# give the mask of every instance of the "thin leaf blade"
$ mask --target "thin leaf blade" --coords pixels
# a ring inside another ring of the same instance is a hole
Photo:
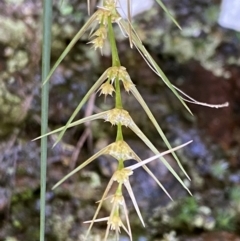
[[[161,0],[156,0],[157,2],[164,11],[168,16],[175,24],[181,31],[183,29],[181,27],[172,15],[167,8],[163,3]]]
[[[52,75],[55,71],[59,65],[66,56],[70,51],[76,43],[83,35],[88,29],[91,25],[96,19],[97,15],[97,12],[91,16],[91,17],[78,32],[74,37],[69,44],[65,49],[56,62],[50,71],[48,75],[42,84],[45,85],[47,81],[48,82]]]

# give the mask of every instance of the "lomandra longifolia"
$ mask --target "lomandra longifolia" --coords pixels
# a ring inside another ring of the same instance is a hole
[[[132,235],[126,202],[123,193],[123,189],[126,189],[132,201],[138,216],[143,226],[145,226],[142,216],[129,181],[129,176],[133,175],[136,168],[142,167],[156,182],[171,199],[171,197],[167,191],[147,166],[146,164],[158,158],[175,177],[186,190],[191,194],[187,187],[179,176],[165,159],[164,155],[171,153],[181,169],[189,180],[190,179],[181,164],[175,152],[178,149],[192,142],[190,141],[173,149],[171,146],[148,106],[132,81],[127,69],[121,64],[116,43],[113,25],[117,25],[125,36],[129,38],[130,46],[135,46],[149,66],[166,84],[187,109],[190,111],[183,100],[216,108],[227,106],[227,103],[220,105],[209,105],[198,102],[186,95],[170,83],[170,82],[143,45],[131,23],[131,1],[128,0],[128,8],[126,20],[121,17],[118,11],[121,2],[114,0],[104,0],[102,6],[98,6],[96,11],[79,31],[70,43],[52,69],[45,82],[49,80],[52,74],[65,56],[66,56],[73,46],[86,31],[90,30],[89,44],[96,50],[102,51],[106,42],[110,43],[111,50],[112,64],[99,78],[81,101],[65,126],[48,133],[44,136],[60,132],[55,146],[59,142],[67,129],[74,126],[98,119],[105,121],[116,127],[116,140],[95,154],[72,171],[56,184],[53,188],[58,186],[73,174],[79,171],[101,155],[111,155],[118,163],[118,167],[114,172],[99,202],[93,220],[84,222],[90,224],[86,235],[87,239],[94,222],[106,222],[106,231],[104,240],[107,240],[110,230],[114,230],[118,240],[120,230],[124,229],[132,241]],[[123,108],[121,92],[123,90],[134,96],[140,104],[169,150],[160,154],[157,149],[136,124],[132,118],[130,113]],[[83,118],[73,122],[75,117],[91,95],[97,91],[100,95],[110,96],[115,98],[115,108]],[[155,155],[143,161],[131,148],[124,139],[122,128],[124,126],[131,129],[146,145]],[[108,217],[99,217],[99,212],[104,202],[110,198],[111,209]],[[134,159],[138,163],[131,166],[125,167],[125,160]],[[156,0],[171,19],[176,23],[160,0]],[[112,196],[108,193],[112,187],[116,187]],[[181,97],[178,92],[185,97]]]

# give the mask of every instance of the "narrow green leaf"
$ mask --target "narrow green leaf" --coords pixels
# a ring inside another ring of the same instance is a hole
[[[94,93],[102,83],[106,80],[108,71],[108,68],[102,75],[95,83],[84,97],[75,110],[69,119],[67,123],[64,127],[59,136],[57,140],[54,144],[53,147],[61,140],[65,132],[69,126],[80,110],[86,102],[92,93]]]
[[[156,120],[148,106],[145,102],[141,95],[138,91],[136,87],[134,85],[131,89],[131,92],[138,101],[144,110],[155,127],[166,145],[169,148],[167,149],[172,149],[172,148],[164,133],[159,125]],[[190,178],[184,169],[176,154],[173,151],[172,153],[173,157],[174,157],[178,164],[180,168],[184,173],[189,180],[191,180]]]
[[[145,226],[145,224],[143,219],[139,208],[136,200],[131,186],[129,182],[129,180],[123,183],[128,192],[129,195],[136,211],[141,222],[143,226],[144,228]]]
[[[77,125],[83,124],[83,123],[91,121],[98,119],[104,119],[105,114],[109,111],[104,111],[106,112],[103,112],[93,115],[86,117],[71,123],[72,124],[69,124],[68,128],[73,127]],[[32,140],[34,141],[40,139],[49,135],[54,134],[63,130],[64,130],[65,126],[61,127],[57,129],[40,136]]]
[[[166,7],[161,0],[156,0],[157,2],[165,12],[168,16],[175,24],[178,28],[182,30],[182,29],[178,23]]]
[[[158,73],[159,75],[165,83],[171,90],[184,106],[188,111],[189,113],[193,115],[191,111],[184,101],[183,100],[182,98],[177,92],[174,88],[173,86],[166,76],[155,61],[147,51],[143,45],[143,49],[146,55],[146,59],[147,57],[149,61],[153,66]]]
[[[166,76],[155,61],[148,52],[145,48],[140,39],[135,32],[135,31],[132,26],[132,39],[135,46],[146,62],[153,71],[154,72],[158,75],[171,90],[184,106],[189,112],[191,115],[192,113],[191,111],[181,97],[174,88],[173,86]],[[119,23],[124,31],[126,32],[129,37],[129,31],[128,24],[123,20],[122,19]]]
[[[151,171],[146,165],[144,165],[142,166],[145,171],[153,178],[160,187],[166,194],[171,200],[173,200],[169,193],[167,191],[161,183]],[[134,158],[136,158],[136,160],[139,164],[140,163],[143,161],[138,157],[140,156],[137,156],[135,152],[133,152],[134,154]]]
[[[165,151],[161,153],[157,154],[156,155],[145,160],[140,163],[135,164],[128,167],[126,169],[134,170],[142,166],[147,164],[160,157],[165,155],[182,148],[185,146],[190,144],[191,142],[192,144],[192,140],[190,141],[189,141],[183,144],[173,148],[170,150]]]
[[[146,165],[144,165],[142,166],[145,171],[153,178],[160,187],[166,194],[171,200],[173,200],[169,193],[167,191],[161,183],[151,171]],[[143,162],[142,161],[140,157],[132,150],[130,146],[129,147],[130,151],[131,150],[130,152],[132,156],[132,159],[136,160],[139,163]]]
[[[188,111],[191,115],[192,114],[191,110],[189,108],[183,100],[182,98],[177,92],[174,88],[173,86],[166,76],[158,65],[145,48],[136,38],[137,42],[134,41],[134,45],[136,42],[136,45],[135,46],[141,51],[142,55],[146,58],[148,62],[154,69],[159,76],[164,82],[171,90],[184,106]]]
[[[57,183],[54,185],[52,189],[54,189],[60,185],[67,179],[74,174],[79,171],[101,155],[104,154],[108,146],[104,148],[95,154],[87,160],[72,171],[63,178]]]
[[[138,127],[135,123],[133,123],[128,127],[133,131],[156,155],[160,154],[156,148],[151,142],[145,135]],[[179,176],[166,160],[161,155],[159,158],[168,169],[181,184],[189,193],[191,195],[192,195],[190,191],[186,186],[182,180]]]
[[[88,29],[91,25],[96,19],[98,12],[95,12],[90,18],[79,31],[74,37],[66,48],[56,62],[50,71],[48,75],[45,80],[44,79],[43,85],[47,83],[45,82],[48,82],[54,72],[61,62],[66,56],[70,51],[76,43]]]
[[[130,223],[128,213],[130,212],[128,212],[125,200],[124,198],[123,205],[123,211],[126,219],[128,230],[129,231],[125,230],[128,234],[130,238],[130,241],[132,241],[132,233]],[[125,229],[127,229],[126,227]]]
[[[95,221],[100,210],[104,200],[105,200],[106,197],[111,188],[114,181],[113,180],[113,176],[112,176],[106,188],[100,201],[99,200],[99,204],[92,220],[91,219],[91,223],[87,231],[85,238],[86,238],[86,240],[89,235],[92,227]]]
[[[42,53],[42,83],[48,74],[50,69],[51,42],[51,36],[52,14],[52,0],[43,0],[43,30]],[[45,241],[45,221],[46,185],[47,163],[47,136],[41,140],[41,176],[40,181],[41,185],[40,198],[40,241]],[[45,134],[48,130],[48,126],[49,92],[49,85],[45,85],[42,89],[41,94],[41,135]]]

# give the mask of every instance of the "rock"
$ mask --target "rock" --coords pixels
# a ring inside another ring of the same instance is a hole
[[[240,237],[232,233],[224,232],[225,231],[220,231],[218,232],[214,232],[204,233],[195,237],[190,238],[188,237],[180,238],[180,241],[240,241]]]

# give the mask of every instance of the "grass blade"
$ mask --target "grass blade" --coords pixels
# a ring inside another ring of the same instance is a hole
[[[143,108],[146,113],[153,124],[157,130],[159,134],[168,148],[168,149],[172,149],[172,148],[164,133],[159,125],[156,120],[149,108],[147,104],[145,102],[141,95],[138,91],[134,85],[131,89],[131,92],[138,101]],[[178,164],[180,168],[189,180],[191,180],[187,173],[186,172],[181,164],[181,163],[177,156],[173,151],[172,153],[173,157],[174,157]]]
[[[139,218],[143,226],[144,228],[145,226],[145,224],[143,219],[139,208],[133,192],[133,191],[129,182],[129,180],[125,182],[124,181],[124,185],[127,190],[133,204]]]
[[[155,73],[158,75],[171,90],[174,94],[180,101],[188,111],[191,115],[192,113],[191,111],[181,97],[174,88],[174,87],[171,83],[158,65],[148,52],[142,43],[140,39],[133,28],[132,26],[132,40],[135,46],[146,62],[153,71]],[[119,22],[119,23],[121,27],[125,32],[129,37],[130,35],[128,25],[128,23],[122,19]]]
[[[152,143],[138,127],[135,123],[134,123],[129,126],[134,133],[152,150],[155,155],[161,154],[159,152],[156,148]],[[192,195],[190,191],[186,186],[180,177],[166,160],[165,158],[164,158],[160,155],[159,159],[160,159],[163,163],[172,174],[179,182],[189,193],[191,195]],[[173,149],[168,151],[170,152],[169,153],[173,151]]]
[[[165,188],[161,183],[151,171],[146,165],[144,165],[142,166],[145,171],[151,176],[160,187],[170,199],[171,200],[173,201],[172,197],[170,195]],[[136,154],[136,159],[138,163],[141,163],[142,161]]]
[[[88,29],[91,25],[96,19],[97,15],[97,12],[95,12],[91,17],[79,31],[74,37],[66,48],[56,62],[45,79],[43,83],[43,85],[47,83],[51,77],[54,72],[61,62],[66,56],[70,51],[76,43]]]
[[[53,146],[54,146],[60,141],[63,136],[65,132],[69,127],[73,120],[76,116],[80,110],[86,102],[92,93],[94,93],[98,88],[104,81],[107,78],[108,68],[102,75],[95,83],[84,97],[75,110],[69,119],[67,123],[64,127],[59,136],[57,140],[54,144]]]
[[[132,165],[128,167],[125,168],[127,169],[134,170],[149,163],[150,162],[156,159],[172,152],[182,148],[185,146],[190,144],[191,142],[192,144],[192,140],[190,141],[189,141],[183,144],[173,148],[170,150],[165,151],[147,159],[139,163]]]
[[[104,119],[105,114],[109,111],[104,111],[106,112],[103,112],[93,115],[83,118],[77,121],[71,123],[68,127],[68,128],[78,125],[83,124],[83,123],[98,119]],[[65,126],[61,127],[57,129],[40,136],[32,140],[34,141],[40,139],[49,135],[54,134],[63,130],[64,130]]]
[[[156,0],[157,2],[161,7],[167,15],[175,24],[178,28],[182,30],[182,29],[178,23],[166,7],[161,0]]]
[[[57,183],[54,185],[52,189],[54,189],[60,185],[67,179],[74,174],[79,171],[101,155],[105,153],[106,149],[108,146],[104,148],[92,156],[87,160],[80,165],[68,174]]]
[[[43,31],[42,54],[42,83],[48,74],[50,69],[50,65],[51,43],[51,34],[52,12],[52,0],[44,0],[43,5]],[[41,138],[41,177],[40,184],[41,182],[40,201],[40,241],[45,241],[45,208],[46,184],[47,162],[47,137]],[[48,128],[48,115],[49,93],[49,85],[47,84],[42,88],[41,97],[41,135],[43,135],[47,132]]]
[[[87,238],[89,235],[93,225],[102,206],[103,202],[104,201],[112,186],[114,181],[113,182],[113,178],[112,176],[103,194],[95,213],[92,220],[91,221],[90,225],[87,231],[85,238],[87,241]]]

